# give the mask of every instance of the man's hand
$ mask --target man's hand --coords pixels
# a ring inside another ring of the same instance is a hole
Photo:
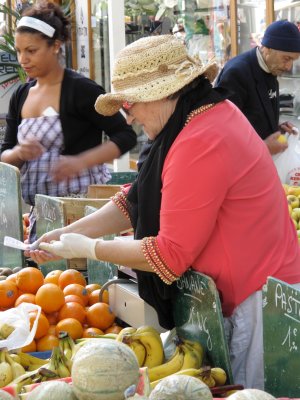
[[[288,145],[287,143],[280,143],[278,140],[279,136],[281,135],[280,131],[277,131],[266,138],[264,141],[266,144],[272,156],[273,155],[282,152],[287,149]]]
[[[291,123],[287,121],[282,123],[279,126],[279,128],[282,134],[288,133],[291,134],[298,134],[299,132],[299,130]]]
[[[56,255],[66,259],[81,258],[85,258],[97,260],[95,250],[97,242],[99,242],[99,239],[92,239],[80,234],[70,233],[68,234],[63,234],[60,236],[60,240],[54,241],[50,243],[43,242],[39,244],[39,248],[45,251]]]

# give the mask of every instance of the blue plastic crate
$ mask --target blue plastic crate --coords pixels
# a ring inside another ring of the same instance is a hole
[[[31,355],[41,359],[46,359],[50,358],[50,357],[52,353],[52,351],[44,351],[42,352],[32,352],[28,353],[31,354]]]

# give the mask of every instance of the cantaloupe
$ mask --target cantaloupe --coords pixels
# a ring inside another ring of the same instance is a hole
[[[5,391],[1,389],[0,390],[0,400],[15,400],[15,397],[14,397]]]
[[[257,389],[244,389],[240,391],[238,391],[229,396],[228,399],[233,400],[277,400],[272,395],[264,391]]]
[[[98,341],[88,342],[81,347],[74,356],[71,374],[73,385],[73,389],[79,400],[124,400],[124,392],[130,385],[137,385],[139,377],[139,367],[137,359],[134,353],[129,346],[117,341],[104,339],[96,339]]]
[[[53,381],[44,382],[32,390],[28,395],[27,400],[77,400],[72,388],[72,386],[65,382],[61,381],[57,381],[53,380]]]
[[[212,400],[213,398],[210,390],[207,385],[198,379],[194,377],[185,375],[170,375],[159,382],[150,394],[149,399],[152,400],[173,400],[177,399],[184,400]]]

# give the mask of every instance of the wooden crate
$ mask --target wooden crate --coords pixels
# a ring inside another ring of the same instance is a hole
[[[87,195],[88,198],[95,198],[104,199],[108,198],[108,199],[113,196],[118,192],[120,191],[121,187],[121,185],[106,185],[108,184],[103,185],[99,185],[93,184],[95,185],[89,185]]]
[[[99,209],[109,201],[109,199],[81,198],[54,197],[43,195],[36,195],[37,230],[37,236],[39,237],[43,234],[52,230],[60,228],[70,224],[81,218],[85,215],[85,206],[91,206],[97,209]],[[74,268],[83,271],[87,270],[87,259],[73,259],[71,260],[62,260],[50,262],[42,266],[41,269],[45,274],[55,269],[63,269]]]

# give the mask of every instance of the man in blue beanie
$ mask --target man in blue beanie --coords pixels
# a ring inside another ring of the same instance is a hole
[[[280,134],[286,132],[292,133],[293,124],[287,123],[279,124],[279,86],[277,77],[292,69],[293,62],[299,58],[300,54],[300,33],[296,25],[286,20],[281,20],[274,22],[268,26],[261,42],[261,46],[254,48],[231,59],[227,62],[217,78],[215,86],[227,88],[231,93],[229,99],[237,105],[248,119],[259,135],[265,142],[268,147],[271,154],[275,154],[281,152],[287,148],[287,143],[281,143],[277,140]]]

